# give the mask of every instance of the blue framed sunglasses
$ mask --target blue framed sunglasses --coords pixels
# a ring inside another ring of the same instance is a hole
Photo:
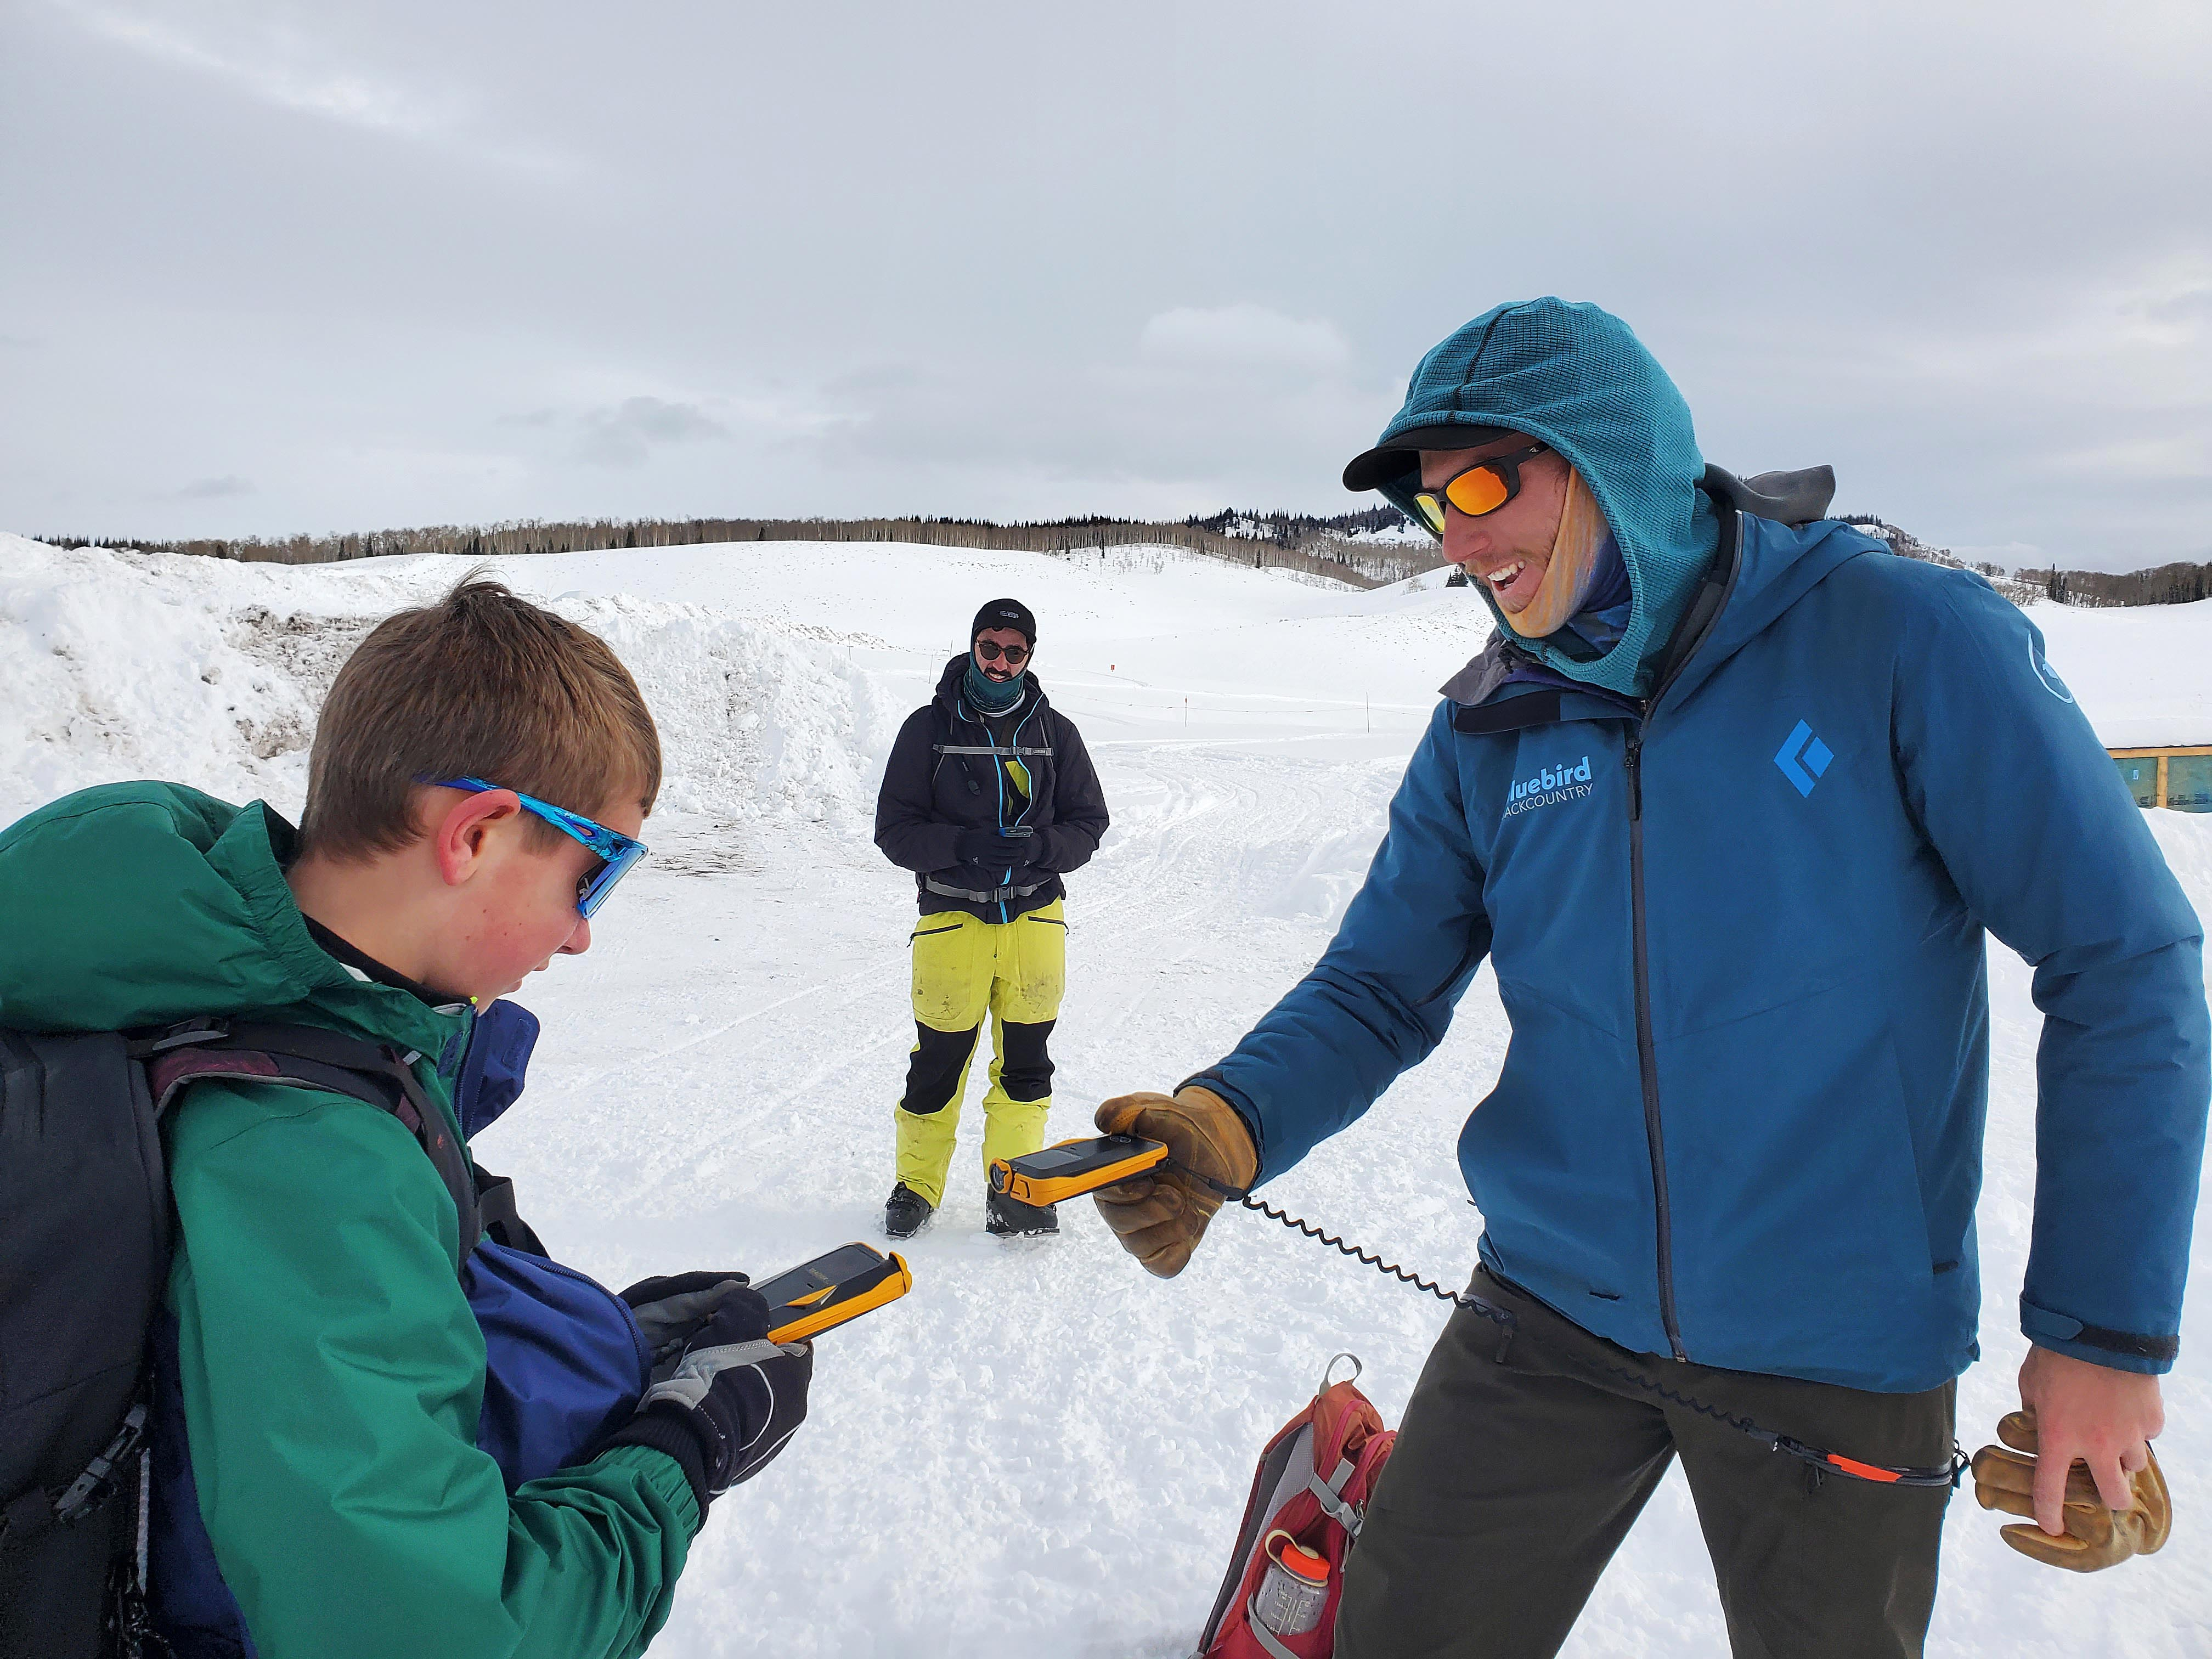
[[[577,902],[578,912],[586,919],[592,917],[623,877],[647,854],[647,845],[573,811],[518,791],[511,791],[527,811],[576,840],[603,860],[600,869],[579,883]],[[481,793],[506,787],[472,777],[438,781],[435,786]]]

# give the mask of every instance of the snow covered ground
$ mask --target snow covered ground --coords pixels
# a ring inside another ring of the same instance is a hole
[[[1431,578],[1369,594],[1145,548],[1059,557],[885,545],[746,545],[501,561],[498,574],[606,635],[636,672],[661,721],[671,767],[650,860],[599,921],[590,955],[559,963],[522,995],[547,1021],[529,1096],[483,1142],[556,1250],[610,1283],[696,1266],[771,1271],[875,1230],[890,1180],[890,1115],[909,1040],[905,977],[912,887],[868,842],[875,778],[897,722],[922,699],[981,599],[1011,592],[1040,616],[1039,673],[1094,748],[1116,820],[1104,850],[1071,884],[1070,992],[1060,1029],[1055,1134],[1082,1134],[1100,1097],[1172,1083],[1223,1053],[1322,949],[1381,833],[1387,800],[1439,684],[1488,633],[1480,600]],[[946,1209],[912,1248],[914,1295],[820,1343],[811,1422],[775,1468],[716,1507],[654,1655],[1177,1656],[1187,1652],[1212,1599],[1258,1449],[1340,1349],[1366,1362],[1363,1385],[1395,1421],[1446,1311],[1440,1305],[1249,1214],[1225,1215],[1182,1279],[1152,1281],[1077,1204],[1060,1240],[1002,1243],[982,1235],[976,1082]],[[432,559],[294,568],[54,549],[0,536],[0,823],[70,787],[155,775],[297,811],[315,706],[343,654],[373,618],[449,584],[459,567]],[[2203,1234],[2162,1450],[2180,1519],[2165,1554],[2087,1579],[2036,1567],[2006,1549],[1969,1493],[1952,1506],[1934,1654],[2203,1656],[2212,1634],[2212,1233]],[[1497,1071],[1509,1032],[1486,969],[1443,1048],[1365,1119],[1269,1189],[1274,1199],[1449,1282],[1468,1270],[1479,1228],[1453,1163],[1458,1127]],[[2012,1321],[2032,1200],[2034,1013],[2024,964],[1994,952],[1995,1055],[1983,1237],[1985,1358],[1962,1382],[1960,1438],[1990,1439],[2024,1347]],[[2212,605],[2131,612],[2038,610],[2053,660],[2115,743],[2212,730]],[[1724,1652],[1723,1622],[1686,1490],[1669,1478],[1601,1583],[1568,1650],[1580,1656]],[[2200,911],[2212,915],[2212,821],[2157,811],[2152,823]]]

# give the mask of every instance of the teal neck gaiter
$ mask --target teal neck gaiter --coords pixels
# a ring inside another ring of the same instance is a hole
[[[994,682],[983,674],[975,659],[971,650],[963,684],[963,696],[971,705],[984,713],[996,714],[1008,712],[1020,702],[1024,693],[1024,678],[1018,674],[1006,682]]]
[[[1560,675],[1632,697],[1642,698],[1652,692],[1665,650],[1718,543],[1719,522],[1709,501],[1700,494],[1682,557],[1638,556],[1632,549],[1620,548],[1619,556],[1625,580],[1603,596],[1596,611],[1583,611],[1553,635],[1533,640],[1516,637],[1522,649]],[[1511,625],[1486,589],[1482,596],[1510,632]]]

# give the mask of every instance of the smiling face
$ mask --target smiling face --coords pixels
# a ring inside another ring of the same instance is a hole
[[[1454,508],[1447,512],[1442,546],[1446,558],[1486,585],[1508,615],[1525,610],[1541,586],[1567,498],[1570,465],[1555,452],[1548,451],[1519,463],[1520,493],[1494,512],[1473,518]],[[1480,461],[1524,449],[1534,441],[1522,434],[1510,433],[1481,445],[1461,450],[1422,452],[1422,488],[1437,490],[1456,474]]]
[[[971,646],[971,655],[975,665],[985,678],[995,683],[1004,683],[1018,678],[1030,665],[1025,653],[1018,667],[1010,664],[1005,654],[1006,648],[1011,647],[1026,653],[1030,647],[1030,641],[1017,629],[1001,628],[985,629],[976,636],[975,646]],[[975,647],[988,641],[1000,647],[1000,654],[994,659],[987,659],[986,654]]]

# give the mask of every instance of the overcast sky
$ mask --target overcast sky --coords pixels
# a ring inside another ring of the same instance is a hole
[[[1626,317],[1685,388],[1708,459],[1741,472],[1832,461],[1843,511],[1875,512],[1977,557],[2124,568],[2212,554],[2212,4],[2141,0],[2111,8],[1893,0],[1806,6],[1306,3],[657,3],[0,0],[0,526],[34,533],[213,535],[581,515],[1189,514],[1230,505],[1344,511],[1338,472],[1389,416],[1422,350],[1492,303],[1555,292]]]

